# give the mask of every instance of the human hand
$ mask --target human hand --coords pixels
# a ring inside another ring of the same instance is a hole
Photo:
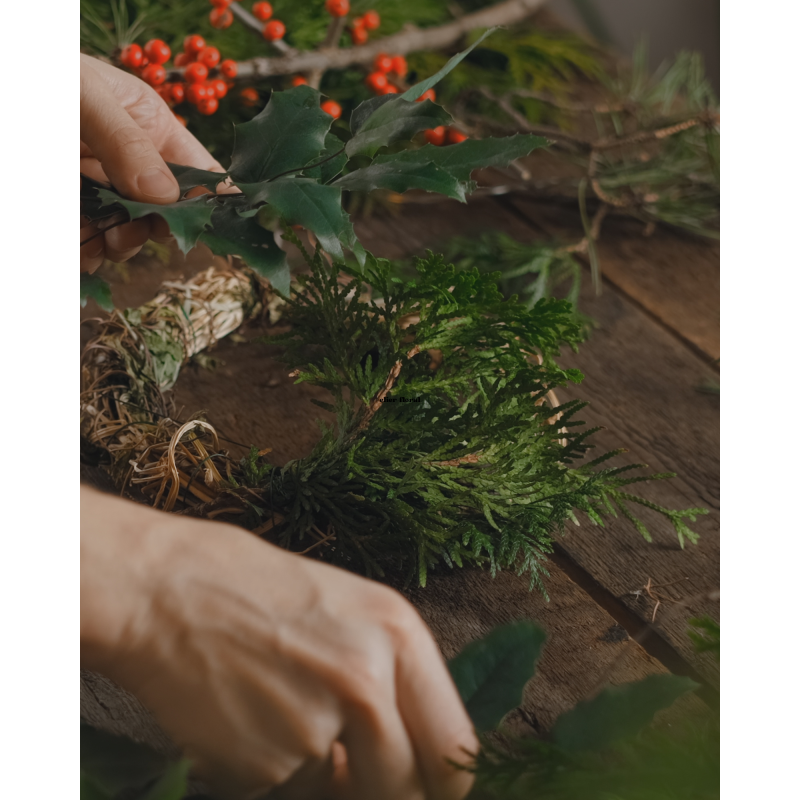
[[[269,798],[308,800],[461,800],[470,788],[471,776],[449,765],[447,759],[462,762],[478,748],[473,729],[433,638],[413,608],[401,595],[379,584],[276,548],[233,526],[171,516],[86,490],[82,500],[82,615],[82,650],[89,668],[99,669],[139,697],[215,788],[226,797],[256,799],[270,791]],[[126,528],[114,533],[111,519]]]
[[[81,54],[81,173],[100,181],[109,182],[125,197],[144,202],[163,204],[178,201],[179,195],[178,184],[167,167],[165,161],[212,171],[225,172],[197,139],[178,122],[167,105],[150,86],[134,76],[98,60]],[[169,237],[169,229],[162,218],[151,215],[101,232],[97,224],[89,224],[82,218],[80,255],[81,271],[94,271],[106,257],[115,261],[124,261],[135,255],[149,238],[160,240]]]

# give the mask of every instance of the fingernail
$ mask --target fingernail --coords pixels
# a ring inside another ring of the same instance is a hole
[[[153,198],[169,200],[175,199],[177,186],[175,179],[163,169],[158,167],[151,167],[140,174],[137,181],[137,185],[140,191],[143,194]]]

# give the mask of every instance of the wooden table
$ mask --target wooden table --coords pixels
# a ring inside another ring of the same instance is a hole
[[[669,524],[655,515],[646,518],[654,539],[649,544],[624,520],[612,520],[604,527],[571,527],[560,541],[545,581],[551,601],[528,591],[527,581],[507,572],[496,576],[469,569],[433,574],[427,588],[406,591],[432,629],[446,657],[499,624],[524,617],[538,621],[547,631],[550,639],[522,707],[512,714],[511,723],[518,729],[545,730],[559,714],[607,682],[622,683],[667,670],[692,676],[703,685],[700,696],[686,698],[677,705],[698,710],[718,702],[719,672],[715,659],[695,654],[686,633],[689,618],[707,614],[719,620],[719,397],[697,388],[719,380],[718,244],[660,228],[646,237],[639,223],[608,219],[599,249],[604,277],[602,295],[594,295],[587,266],[580,307],[598,323],[579,354],[564,354],[562,364],[583,370],[586,381],[563,392],[564,399],[579,397],[592,403],[581,415],[590,425],[603,425],[596,444],[605,448],[628,447],[617,463],[645,462],[655,472],[676,471],[678,478],[641,486],[643,496],[672,508],[703,506],[711,512],[694,525],[701,543],[681,549]],[[313,421],[320,411],[310,400],[323,394],[307,385],[294,386],[270,347],[225,340],[213,352],[221,364],[214,372],[190,365],[184,369],[174,394],[185,415],[202,409],[229,438],[270,448],[276,465],[308,453],[319,432]],[[363,244],[377,255],[394,258],[420,253],[453,235],[500,229],[523,241],[577,241],[583,235],[577,211],[562,204],[510,195],[468,203],[403,203],[401,214],[378,213],[355,224]],[[140,705],[100,676],[82,675],[82,714],[92,723],[168,749],[170,744]],[[168,268],[142,260],[131,265],[127,284],[114,272],[109,276],[118,306],[138,305],[153,296],[160,280],[191,274],[209,263],[209,255],[196,252],[185,261],[175,257]],[[90,306],[83,316],[97,315]]]

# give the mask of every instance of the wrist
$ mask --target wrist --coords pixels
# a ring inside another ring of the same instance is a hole
[[[155,605],[169,577],[170,564],[174,559],[173,553],[183,540],[183,526],[174,524],[174,518],[135,503],[81,487],[81,662],[83,667],[104,673],[113,679],[120,665],[137,658],[142,642],[147,639]]]

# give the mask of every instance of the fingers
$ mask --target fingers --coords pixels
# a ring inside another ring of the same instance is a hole
[[[427,798],[438,800],[438,796],[425,794],[417,768],[414,751],[407,732],[393,699],[382,704],[372,711],[364,710],[353,714],[341,740],[347,752],[347,777],[337,780],[336,797],[342,800],[423,800]],[[378,716],[373,716],[377,710]]]
[[[151,237],[151,217],[145,217],[130,222],[105,232],[105,248],[106,258],[116,262],[124,262],[140,251],[145,242]]]
[[[454,768],[447,760],[462,764],[470,762],[469,754],[477,753],[478,745],[473,726],[466,712],[437,645],[426,626],[409,604],[408,619],[401,619],[398,632],[397,702],[403,721],[414,744],[419,767],[428,797],[444,800],[461,800],[470,790],[473,779],[470,773]]]
[[[80,272],[94,272],[103,262],[105,256],[104,239],[103,235],[98,231],[96,225],[81,226],[81,242],[87,242],[81,245],[80,250]]]
[[[178,185],[151,139],[133,119],[114,96],[108,86],[91,67],[82,64],[81,75],[81,140],[89,147],[116,189],[127,197],[144,202],[159,203],[177,202],[179,195]]]

